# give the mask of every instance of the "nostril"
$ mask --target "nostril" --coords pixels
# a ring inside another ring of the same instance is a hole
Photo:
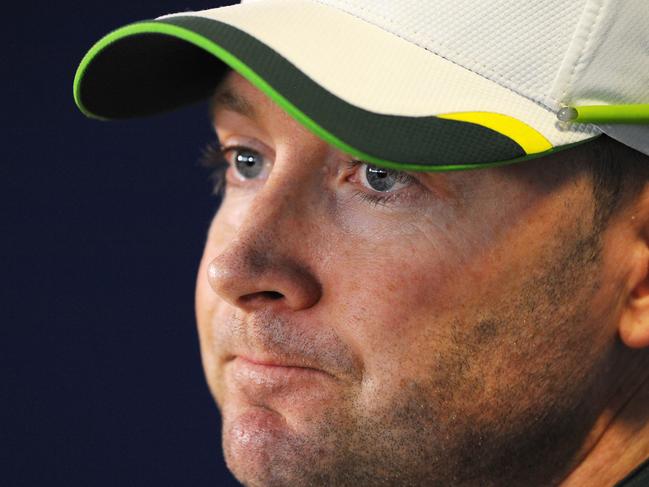
[[[284,295],[278,292],[272,291],[260,291],[244,296],[240,298],[242,302],[250,303],[265,299],[278,300],[284,297]]]
[[[283,296],[281,293],[273,291],[264,291],[262,294],[273,300],[281,299]]]

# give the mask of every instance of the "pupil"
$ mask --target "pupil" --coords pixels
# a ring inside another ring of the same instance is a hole
[[[370,165],[367,165],[366,178],[372,189],[382,192],[388,191],[393,187],[396,182],[396,177],[394,171]]]
[[[235,160],[235,164],[239,173],[245,178],[250,179],[254,178],[259,175],[263,167],[263,162],[260,158],[259,154],[255,153],[256,152],[242,150],[237,153]]]

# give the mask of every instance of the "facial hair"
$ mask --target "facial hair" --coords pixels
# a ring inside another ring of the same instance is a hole
[[[599,349],[592,348],[591,302],[601,283],[602,242],[599,233],[579,234],[567,232],[536,261],[536,270],[515,292],[465,318],[446,325],[449,338],[435,350],[435,365],[424,380],[403,380],[399,388],[378,392],[371,409],[364,409],[349,395],[308,423],[308,434],[285,434],[275,439],[262,475],[251,476],[247,466],[233,459],[227,439],[229,424],[224,422],[224,449],[227,463],[243,485],[256,486],[486,486],[519,485],[548,487],[564,476],[601,409],[604,390],[610,383],[608,365],[619,350],[619,342],[611,342]],[[286,344],[281,326],[266,328],[275,344]],[[329,358],[331,366],[338,359],[341,370],[352,366],[344,356]]]

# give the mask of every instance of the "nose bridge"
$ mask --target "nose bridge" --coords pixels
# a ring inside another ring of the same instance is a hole
[[[309,183],[296,175],[285,177],[277,173],[275,178],[270,177],[254,196],[243,217],[227,244],[208,266],[208,279],[213,290],[230,303],[239,307],[251,307],[271,298],[284,297],[289,306],[294,308],[309,306],[319,297],[319,285],[309,266],[305,251],[310,225],[308,221],[316,210],[309,200],[306,189]]]
[[[274,174],[267,181],[262,188],[258,190],[251,204],[248,208],[237,230],[235,239],[242,243],[262,244],[267,248],[275,245],[287,247],[295,241],[295,236],[304,231],[305,224],[310,216],[316,209],[307,196],[305,189],[309,182],[304,178],[300,178],[295,175],[285,177],[281,174]]]
[[[289,118],[286,118],[287,127],[282,121],[287,115],[283,114],[278,123],[278,132],[283,135],[277,137],[275,162],[268,178],[255,196],[238,228],[237,235],[242,239],[248,235],[253,236],[263,229],[272,232],[275,238],[294,240],[296,236],[306,232],[320,206],[318,202],[324,195],[327,180],[335,169],[335,151],[326,143]],[[285,246],[291,242],[281,241]]]
[[[237,230],[237,235],[242,241],[264,232],[271,234],[275,244],[288,247],[302,241],[314,228],[314,222],[318,220],[317,215],[323,208],[321,199],[326,197],[327,180],[335,169],[335,157],[330,147],[314,136],[304,133],[301,128],[297,135],[291,137],[278,146],[275,163],[267,180],[257,192]]]

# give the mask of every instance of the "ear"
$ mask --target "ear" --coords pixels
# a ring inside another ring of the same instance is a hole
[[[649,279],[645,279],[634,290],[620,323],[619,333],[622,340],[629,348],[642,348],[649,347]]]
[[[632,267],[630,275],[628,299],[624,308],[619,327],[619,336],[628,347],[638,349],[649,347],[649,217],[641,221],[641,215],[646,216],[648,212],[641,212],[631,217],[634,230],[638,245],[631,261]]]

